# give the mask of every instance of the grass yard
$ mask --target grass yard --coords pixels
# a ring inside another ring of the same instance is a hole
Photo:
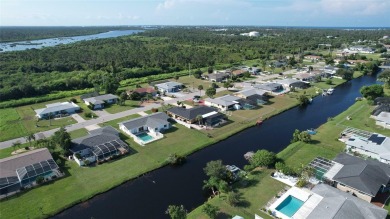
[[[76,122],[73,118],[69,116],[61,119],[43,120],[37,121],[35,114],[34,109],[38,109],[42,104],[37,104],[35,105],[31,105],[13,108],[0,109],[0,141],[4,141],[28,135],[30,133],[35,133],[52,129],[76,123]]]
[[[90,113],[94,116],[92,117],[95,118],[99,117],[90,109],[89,109],[87,105],[83,102],[80,102],[80,101],[76,104],[82,109],[82,113],[79,113],[79,114],[83,119],[87,120],[92,119],[92,118],[86,117],[85,115],[86,113]]]
[[[213,82],[207,81],[209,80],[196,79],[195,77],[191,76],[181,76],[177,81],[177,82],[182,83],[188,88],[192,90],[194,88],[195,91],[199,92],[198,87],[200,85],[204,86],[203,87],[202,93],[204,93],[206,89],[210,87],[212,83]],[[216,83],[217,85],[222,86],[222,83]]]
[[[124,105],[112,104],[108,105],[103,109],[109,113],[114,114],[120,112],[121,112],[132,109],[139,107],[140,101],[128,100],[126,100]]]
[[[117,129],[119,129],[119,127],[118,123],[123,122],[127,120],[128,120],[132,119],[137,118],[142,116],[138,114],[135,114],[131,115],[121,118],[114,120],[108,121],[103,123],[97,124],[102,127],[109,125]]]
[[[88,134],[88,130],[84,128],[80,128],[82,129],[79,129],[69,132],[70,135],[72,139],[73,139],[77,138],[82,137]]]
[[[173,128],[165,133],[165,138],[147,145],[143,147],[135,144],[130,139],[126,139],[136,153],[115,160],[95,167],[85,168],[81,168],[74,162],[66,161],[63,170],[67,175],[66,177],[22,193],[0,202],[0,210],[2,218],[23,218],[27,216],[31,218],[41,218],[50,216],[65,208],[69,207],[81,201],[84,201],[97,194],[108,190],[127,180],[134,178],[139,175],[165,165],[168,154],[175,153],[185,155],[208,145],[213,142],[210,138],[201,133],[177,124]],[[194,144],[185,144],[190,141]],[[111,177],[102,177],[107,175]],[[40,208],[42,208],[43,216]]]
[[[363,122],[370,114],[372,107],[368,105],[366,101],[359,101],[344,112],[340,114],[318,128],[316,135],[312,136],[312,143],[308,143],[298,142],[291,144],[278,154],[277,156],[285,161],[288,166],[298,169],[302,167],[302,165],[306,165],[316,157],[321,156],[332,160],[336,155],[344,150],[345,145],[337,139],[341,132],[347,125],[353,127],[383,134],[389,135],[390,131],[376,126],[373,119],[368,119],[367,126]],[[271,178],[270,175],[271,170],[264,170],[260,173],[250,174],[255,180],[251,186],[244,188],[238,188],[238,192],[240,192],[244,205],[240,207],[231,207],[226,202],[224,196],[212,198],[209,203],[219,207],[221,212],[220,215],[225,215],[230,218],[235,215],[240,215],[246,218],[253,218],[253,214],[257,214],[265,218],[271,218],[259,210],[281,190],[285,185]],[[189,218],[208,218],[205,214],[201,212],[202,205],[189,214]],[[352,116],[353,120],[345,120],[348,115]],[[389,201],[384,208],[390,210]]]

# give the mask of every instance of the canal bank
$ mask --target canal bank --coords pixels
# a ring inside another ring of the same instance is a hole
[[[203,194],[202,187],[205,176],[202,169],[209,160],[223,159],[226,164],[235,164],[242,167],[246,162],[242,155],[249,150],[267,149],[276,152],[281,151],[290,141],[292,132],[297,128],[301,130],[317,127],[325,122],[329,117],[333,117],[346,109],[354,103],[356,97],[360,96],[359,91],[361,86],[375,83],[375,77],[366,76],[349,82],[337,87],[333,95],[326,97],[318,97],[314,99],[313,104],[305,108],[294,108],[264,121],[263,125],[250,128],[202,150],[188,157],[188,161],[183,167],[173,168],[168,166],[149,173],[144,176],[115,188],[106,193],[99,195],[83,203],[75,206],[55,216],[55,218],[72,218],[77,217],[88,218],[92,217],[99,218],[163,218],[168,216],[163,213],[169,204],[183,204],[190,210],[203,203],[208,197]]]

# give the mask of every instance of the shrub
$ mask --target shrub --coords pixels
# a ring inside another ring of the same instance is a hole
[[[76,98],[72,98],[71,97],[70,102],[77,103],[77,99]]]
[[[91,118],[92,117],[92,113],[90,112],[85,112],[84,115],[86,118]]]
[[[25,150],[29,150],[30,149],[27,145],[25,148]]]
[[[85,160],[84,163],[84,165],[88,166],[89,164],[90,166],[90,161],[89,160]]]
[[[36,183],[38,184],[42,184],[44,181],[44,177],[42,176],[38,176],[36,179]]]
[[[153,108],[150,110],[154,113],[158,112],[158,109],[157,108]]]
[[[304,187],[307,183],[307,181],[305,179],[301,178],[300,178],[296,184],[296,186],[300,188]]]

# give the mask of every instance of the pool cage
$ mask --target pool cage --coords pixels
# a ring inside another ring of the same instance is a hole
[[[309,164],[309,166],[313,168],[315,171],[315,178],[321,181],[325,180],[324,179],[324,176],[334,164],[334,162],[325,158],[319,157],[314,158]]]
[[[110,158],[114,155],[116,155],[123,154],[128,152],[128,148],[127,144],[122,141],[118,139],[103,144],[97,145],[92,148],[92,153],[96,156],[97,160],[101,160],[100,161]]]
[[[366,141],[371,137],[372,133],[367,131],[362,130],[350,127],[348,127],[341,133],[341,137],[350,137],[355,136],[362,140]]]

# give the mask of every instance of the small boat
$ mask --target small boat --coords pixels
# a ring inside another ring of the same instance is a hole
[[[329,88],[326,93],[330,95],[333,93],[334,89],[335,88]]]
[[[307,133],[311,135],[314,135],[318,132],[314,129],[309,129],[308,128]]]
[[[260,125],[264,122],[262,120],[258,120],[256,123],[256,125]]]

